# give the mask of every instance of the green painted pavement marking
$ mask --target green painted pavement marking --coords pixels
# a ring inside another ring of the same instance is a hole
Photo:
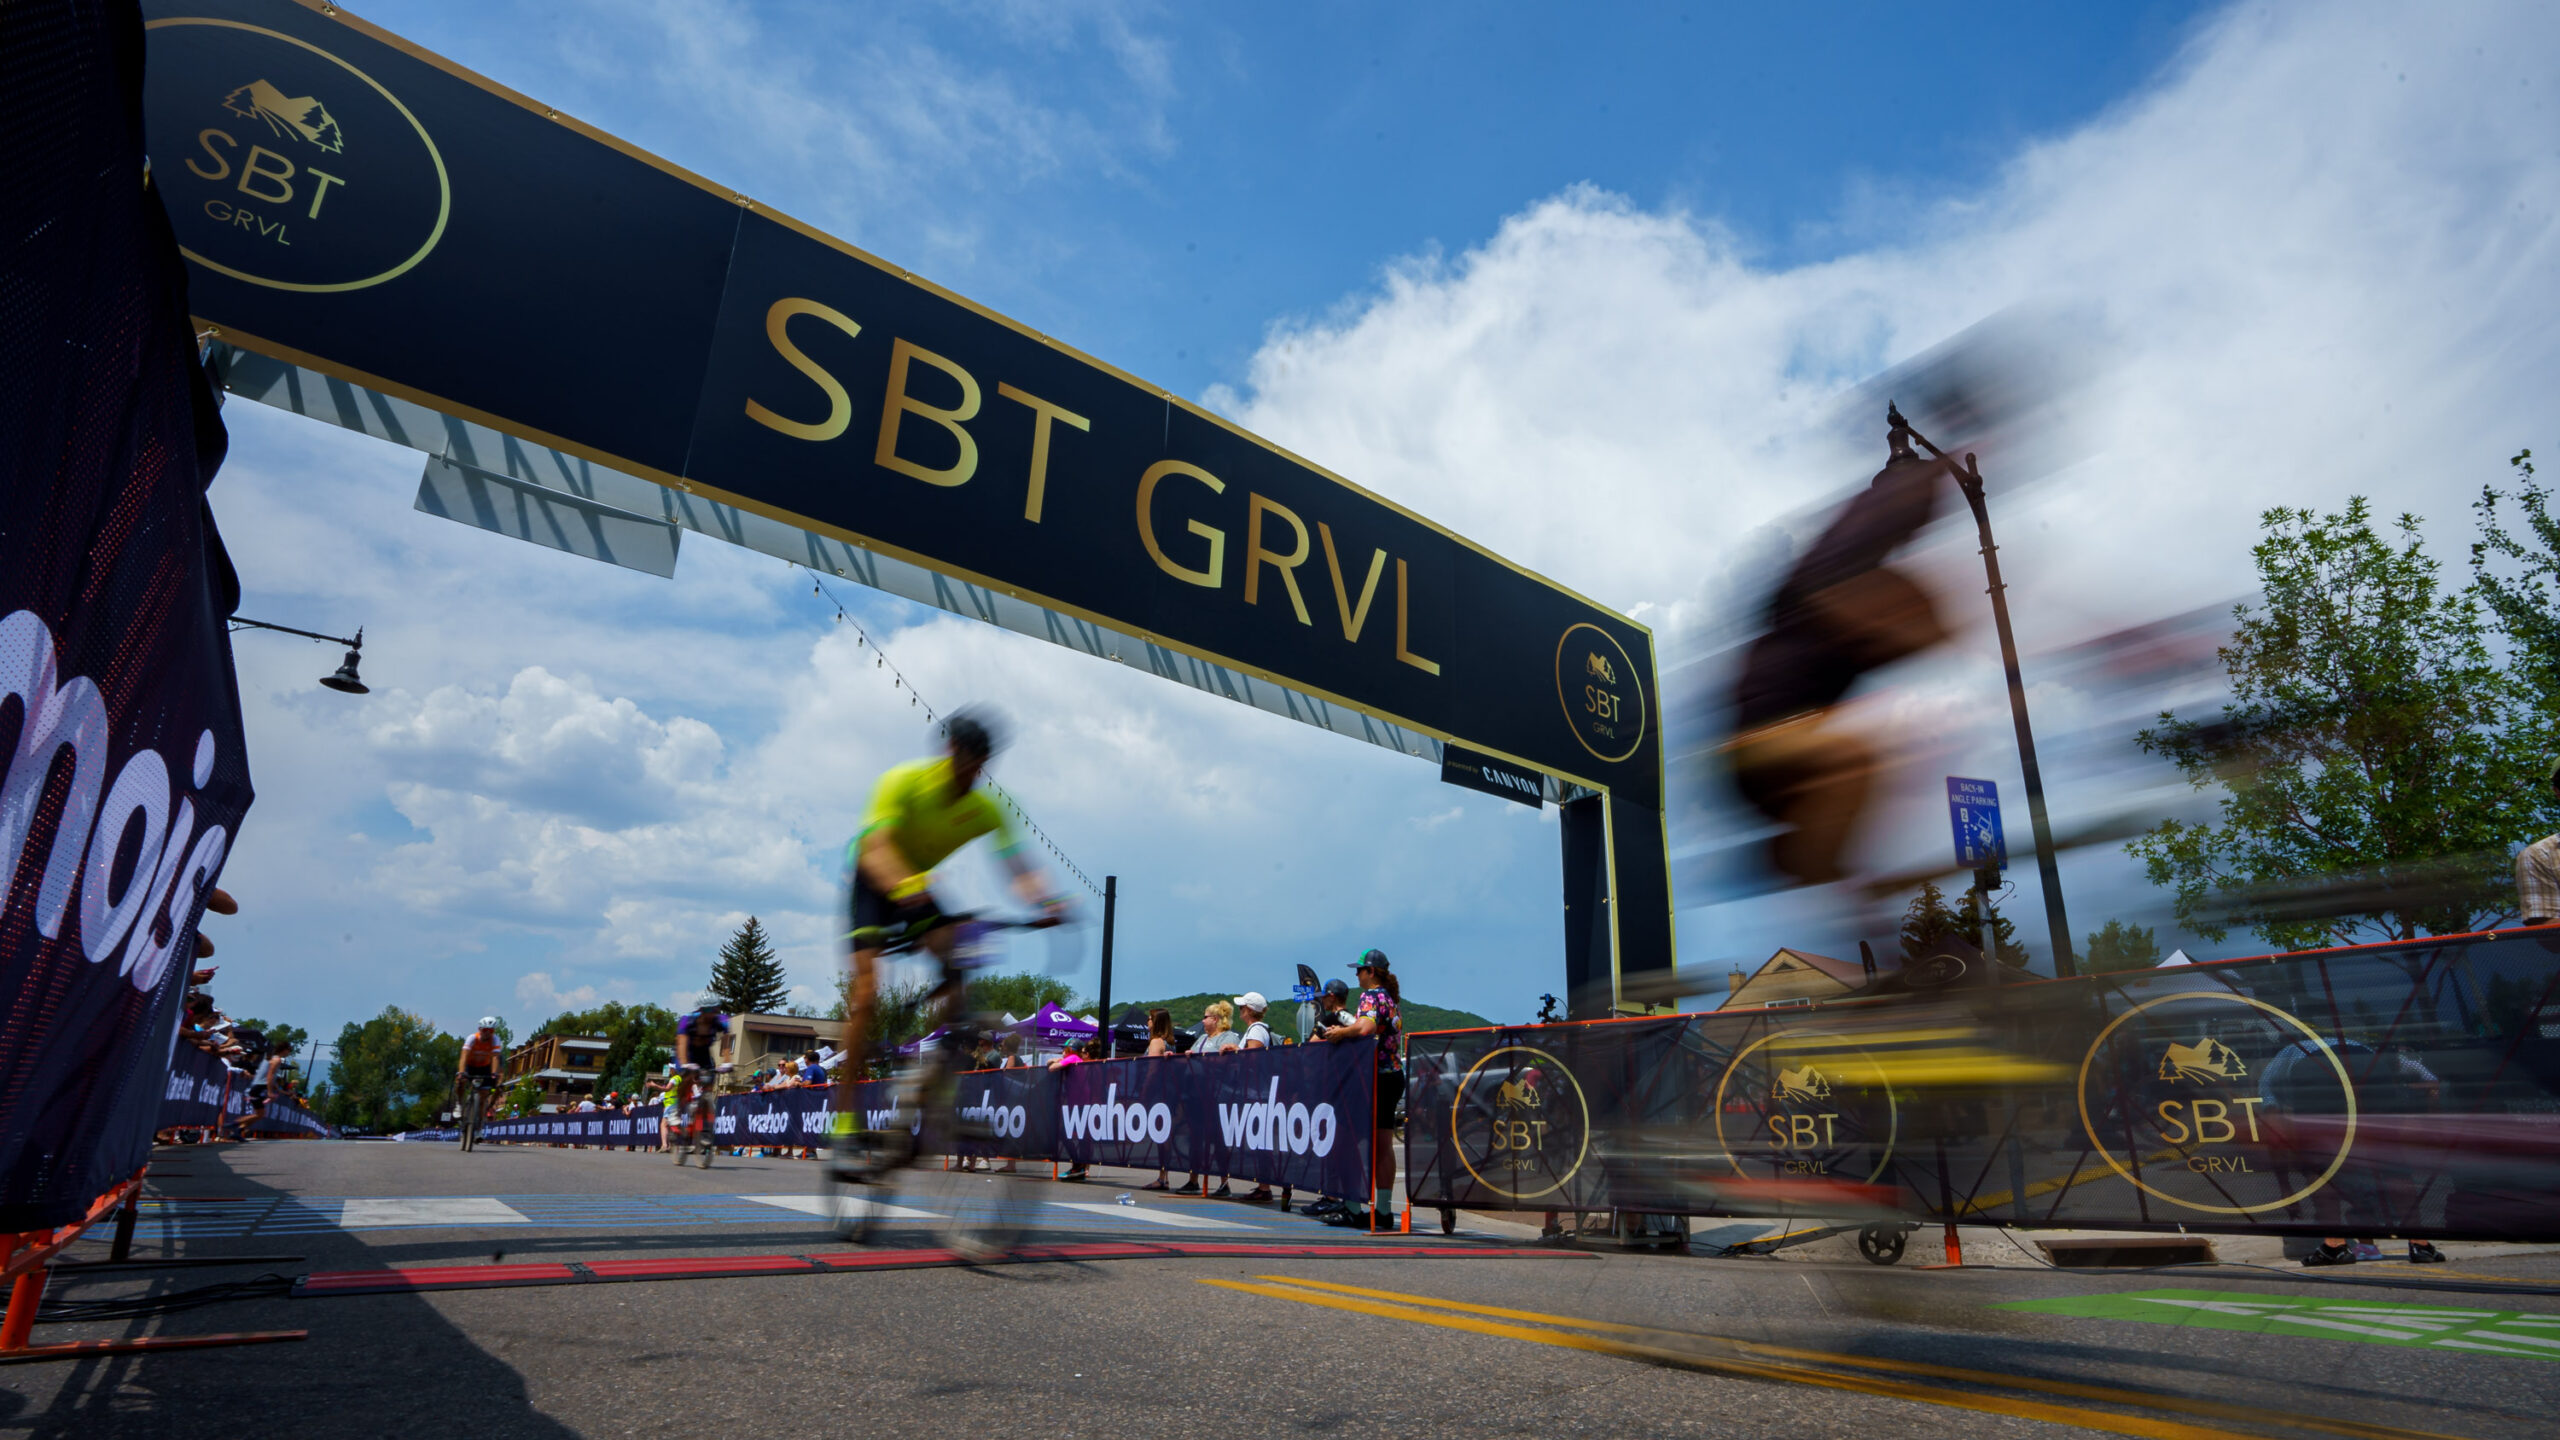
[[[2049,1314],[2303,1336],[2427,1349],[2444,1348],[2560,1361],[2560,1315],[2447,1307],[2280,1299],[2257,1293],[2175,1289],[2081,1295],[2001,1304],[1990,1307]]]

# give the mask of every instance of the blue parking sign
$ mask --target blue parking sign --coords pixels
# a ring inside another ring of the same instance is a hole
[[[1957,864],[1966,868],[2006,865],[2006,850],[1996,785],[1990,780],[1947,777],[1947,793]]]

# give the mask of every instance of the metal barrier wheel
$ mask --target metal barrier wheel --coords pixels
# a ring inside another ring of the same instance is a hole
[[[1896,1264],[1905,1252],[1908,1229],[1900,1225],[1872,1224],[1862,1228],[1859,1235],[1858,1246],[1860,1254],[1871,1263],[1882,1266]]]

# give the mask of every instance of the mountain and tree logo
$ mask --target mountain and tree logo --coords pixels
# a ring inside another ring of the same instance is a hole
[[[2170,1043],[2166,1047],[2157,1072],[2160,1080],[2203,1085],[2246,1078],[2248,1071],[2240,1056],[2216,1039],[2207,1036],[2190,1044]]]
[[[297,137],[330,154],[342,154],[344,142],[339,123],[316,96],[288,97],[268,80],[262,78],[232,90],[222,100],[223,108],[235,115],[263,122],[277,138]]]
[[[1833,1089],[1830,1081],[1815,1067],[1808,1065],[1800,1068],[1779,1068],[1773,1088],[1773,1102],[1778,1104],[1795,1103],[1816,1103],[1832,1099]]]

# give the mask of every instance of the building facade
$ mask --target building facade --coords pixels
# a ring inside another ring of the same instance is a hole
[[[542,1112],[552,1112],[572,1107],[581,1100],[596,1097],[603,1074],[603,1064],[611,1043],[603,1036],[557,1036],[538,1035],[507,1052],[501,1070],[502,1087],[511,1090],[522,1080],[532,1079],[543,1088]]]

